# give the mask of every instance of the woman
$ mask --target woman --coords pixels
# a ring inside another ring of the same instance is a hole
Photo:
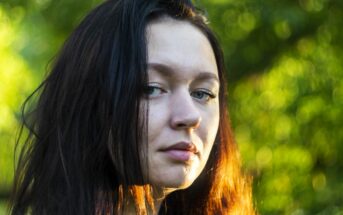
[[[12,205],[12,214],[202,214],[254,214],[251,198],[250,182],[241,174],[237,149],[234,143],[228,120],[225,92],[225,83],[223,57],[219,46],[212,32],[206,24],[204,18],[189,1],[161,0],[109,0],[96,8],[86,17],[67,40],[48,77],[28,100],[39,94],[35,109],[25,115],[24,124],[29,130],[17,167]]]

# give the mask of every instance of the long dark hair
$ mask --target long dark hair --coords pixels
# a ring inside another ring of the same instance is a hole
[[[80,24],[65,43],[49,75],[39,87],[26,101],[24,105],[37,98],[33,109],[23,109],[23,127],[17,140],[18,145],[23,143],[18,161],[11,206],[11,214],[122,214],[130,199],[134,201],[137,214],[145,214],[154,209],[152,187],[144,182],[141,166],[147,164],[139,158],[142,150],[146,150],[142,143],[146,140],[145,133],[148,110],[143,111],[140,102],[147,79],[146,67],[147,57],[145,30],[148,23],[163,16],[186,21],[191,23],[202,31],[211,43],[216,58],[221,85],[219,98],[220,102],[220,123],[217,138],[206,166],[199,178],[188,189],[176,191],[166,197],[160,212],[167,214],[253,214],[250,183],[241,173],[238,152],[233,139],[227,112],[223,56],[219,45],[214,35],[205,22],[204,16],[196,9],[190,1],[174,0],[108,0],[93,10]]]

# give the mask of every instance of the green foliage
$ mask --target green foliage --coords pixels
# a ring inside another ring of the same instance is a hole
[[[218,35],[223,46],[228,71],[230,112],[237,142],[240,148],[245,169],[254,176],[254,197],[260,214],[292,214],[296,215],[315,214],[343,214],[343,186],[341,170],[343,166],[343,132],[340,131],[343,126],[343,49],[342,44],[343,1],[334,0],[262,1],[243,0],[239,1],[225,0],[198,0],[198,5],[206,9],[210,23]],[[99,1],[5,0],[0,3],[0,96],[0,193],[8,194],[13,174],[13,151],[15,130],[18,126],[20,105],[24,99],[42,79],[47,63],[54,57],[65,38],[90,8],[94,7]]]
[[[13,176],[13,165],[14,143],[15,130],[16,130],[18,122],[18,114],[20,105],[28,92],[32,90],[32,75],[25,61],[16,50],[15,44],[19,39],[16,34],[18,25],[21,21],[21,17],[16,16],[15,19],[10,19],[0,4],[0,41],[5,41],[0,43],[0,66],[0,78],[1,82],[0,89],[1,94],[0,105],[0,141],[1,145],[0,150],[0,192],[8,192]]]
[[[8,214],[7,211],[7,206],[6,202],[1,202],[0,200],[0,215],[4,215]]]
[[[237,142],[241,150],[245,166],[255,177],[255,198],[260,214],[343,214],[343,184],[340,179],[343,175],[340,170],[343,164],[341,156],[343,136],[340,130],[343,125],[342,95],[343,77],[342,45],[340,41],[342,36],[342,4],[336,1],[307,0],[309,1],[257,1],[223,2],[213,3],[209,1],[208,6],[213,26],[224,45],[230,85],[230,109]]]

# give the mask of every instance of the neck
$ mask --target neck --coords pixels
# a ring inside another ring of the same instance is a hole
[[[157,215],[161,207],[161,205],[165,199],[167,195],[174,191],[174,189],[168,189],[154,188],[153,191],[153,199],[155,211],[151,211],[153,210],[149,207],[147,213],[148,214]],[[127,205],[124,210],[124,213],[122,214],[128,214],[132,215],[137,214],[136,209],[135,202],[133,198],[131,196],[130,198]]]

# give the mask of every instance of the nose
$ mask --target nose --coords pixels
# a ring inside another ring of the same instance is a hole
[[[193,99],[189,93],[188,90],[187,92],[177,94],[177,95],[173,96],[172,101],[169,107],[170,109],[171,107],[170,123],[172,128],[175,129],[194,129],[198,128],[201,122],[201,115],[199,111],[199,107],[197,107]]]

